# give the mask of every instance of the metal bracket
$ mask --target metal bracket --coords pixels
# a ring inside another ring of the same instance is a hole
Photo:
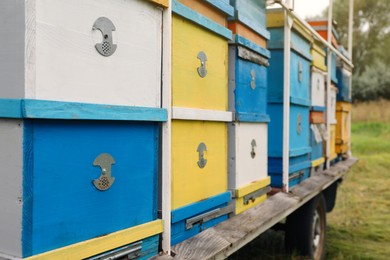
[[[199,167],[199,168],[203,168],[205,167],[207,163],[207,159],[204,158],[205,152],[207,151],[207,147],[203,142],[198,145],[197,151],[199,154],[199,159],[197,163]]]
[[[93,25],[92,29],[95,30],[99,30],[102,34],[103,40],[101,43],[97,43],[95,46],[96,50],[103,56],[107,57],[112,55],[116,50],[117,49],[117,45],[113,43],[113,41],[112,32],[116,30],[116,29],[112,21],[105,17],[101,17],[97,19]]]
[[[221,208],[220,208],[207,212],[186,220],[186,230],[190,229],[196,224],[201,224],[211,220],[230,213],[234,211],[234,206],[235,205],[231,204],[225,207]]]
[[[244,196],[244,205],[248,205],[250,201],[255,202],[256,198],[260,197],[266,194],[271,191],[271,187],[268,186],[263,188],[248,194]]]
[[[254,139],[252,139],[251,144],[252,149],[251,147],[251,153],[250,153],[253,160],[256,156],[255,147],[256,149],[257,145],[256,140]]]
[[[111,155],[106,153],[102,153],[94,160],[93,165],[95,166],[99,166],[101,169],[101,176],[97,179],[93,180],[94,185],[98,190],[103,191],[107,190],[111,187],[115,180],[116,179],[111,177],[111,170],[112,164],[115,164],[115,161]]]
[[[297,131],[298,135],[300,135],[302,131],[302,117],[300,113],[299,112],[297,119]]]
[[[252,89],[255,90],[256,86],[256,81],[255,83],[256,77],[256,73],[254,69],[252,69],[251,72],[251,82],[250,84]]]
[[[90,260],[111,260],[118,259],[123,257],[127,257],[124,259],[136,259],[140,257],[142,248],[142,241],[140,241],[120,248],[118,248],[102,254],[88,258],[85,259]]]
[[[202,51],[201,50],[198,54],[197,58],[201,61],[201,66],[197,68],[197,69],[199,76],[203,78],[206,77],[207,73],[206,64],[207,58],[206,54]]]
[[[304,171],[303,169],[302,171],[300,171],[289,176],[289,181],[296,180],[294,179],[298,179],[302,180],[302,176],[303,177],[305,172]]]

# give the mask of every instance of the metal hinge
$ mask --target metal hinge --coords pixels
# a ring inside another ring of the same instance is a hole
[[[234,211],[234,206],[235,205],[231,204],[225,207],[216,209],[202,214],[186,220],[186,230],[191,229],[195,224],[202,223],[206,222],[219,217],[230,213]]]
[[[248,205],[250,201],[254,202],[256,198],[260,197],[266,194],[271,191],[271,187],[268,186],[261,189],[255,191],[246,195],[243,197],[244,201],[244,205]]]
[[[112,260],[124,257],[126,257],[126,259],[136,259],[141,256],[142,245],[142,241],[140,241],[120,248],[115,249],[105,253],[88,258],[85,259],[87,260]]]

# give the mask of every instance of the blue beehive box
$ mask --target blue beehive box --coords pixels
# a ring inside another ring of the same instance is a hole
[[[267,122],[270,120],[266,110],[267,104],[267,68],[269,65],[270,52],[266,49],[236,34],[234,43],[231,44],[229,48],[229,110],[235,112],[236,116],[236,120],[248,122]]]
[[[323,136],[321,130],[322,126],[319,124],[311,124],[310,129],[310,143],[312,150],[310,158],[312,162],[312,167],[316,167],[324,163],[324,157],[323,150],[324,152],[323,141]]]
[[[290,75],[290,137],[289,150],[290,164],[289,171],[290,179],[289,183],[290,187],[295,185],[309,176],[309,169],[311,165],[310,156],[311,148],[309,142],[309,113],[311,102],[310,89],[311,85],[310,78],[312,57],[310,53],[311,45],[311,36],[298,21],[294,21],[291,33],[291,52]],[[282,188],[283,130],[283,100],[284,92],[283,88],[284,54],[284,11],[280,9],[276,9],[268,11],[268,28],[271,34],[271,38],[268,47],[271,51],[272,57],[268,71],[268,110],[271,120],[269,124],[269,137],[268,148],[269,164],[268,169],[271,176],[271,186]]]
[[[351,89],[352,73],[352,69],[340,58],[337,59],[337,63],[336,76],[338,81],[337,84],[338,90],[337,97],[337,101],[343,101],[350,102],[352,101],[351,96]],[[345,57],[349,59],[349,56],[345,49],[341,46],[340,45],[339,50]]]

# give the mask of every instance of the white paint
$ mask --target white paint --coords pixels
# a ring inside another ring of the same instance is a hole
[[[0,119],[0,151],[1,149],[0,156],[1,167],[0,176],[1,183],[0,196],[0,207],[1,211],[0,218],[0,254],[3,254],[18,257],[22,257],[22,252],[21,243],[22,239],[21,235],[22,229],[22,206],[23,158],[23,128],[21,120]]]
[[[160,107],[161,89],[161,75],[162,9],[146,1],[140,0],[126,0],[117,1],[95,0],[35,0],[36,4],[35,8],[36,32],[33,20],[26,34],[29,43],[33,43],[35,38],[36,45],[28,48],[27,64],[35,67],[35,74],[32,67],[30,73],[31,84],[27,85],[26,98],[121,105],[153,107]],[[102,16],[110,19],[116,27],[115,35],[117,47],[116,53],[109,57],[103,57],[95,50],[96,36],[100,34],[92,29],[94,22]],[[34,12],[30,10],[28,16],[33,18]]]
[[[244,187],[255,181],[259,181],[268,177],[268,154],[267,150],[268,140],[268,128],[267,123],[248,123],[236,122],[234,123],[228,124],[229,138],[229,189],[233,190]],[[255,156],[253,159],[251,156],[252,148],[251,141],[255,139],[256,145],[254,148]]]
[[[325,77],[323,72],[314,68],[312,68],[311,81],[311,104],[312,106],[316,106],[325,107]]]
[[[170,255],[171,249],[171,185],[172,181],[171,170],[171,125],[172,113],[171,106],[172,102],[171,97],[171,51],[172,42],[171,44],[172,34],[172,19],[171,8],[172,4],[169,0],[169,8],[163,11],[163,39],[162,74],[162,107],[167,109],[167,122],[162,124],[162,147],[161,162],[162,166],[161,193],[161,204],[162,218],[164,222],[164,229],[162,235],[162,250],[168,255]]]
[[[174,119],[189,120],[195,120],[214,121],[231,122],[233,119],[233,112],[215,110],[197,109],[192,108],[172,107],[172,118]]]

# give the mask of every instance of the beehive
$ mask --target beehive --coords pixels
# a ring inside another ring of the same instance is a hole
[[[232,208],[227,206],[231,196],[228,190],[227,163],[227,126],[225,121],[232,121],[232,113],[228,111],[228,41],[232,39],[232,32],[227,28],[227,15],[233,15],[233,9],[226,0],[212,1],[202,1],[174,0],[173,4],[172,31],[172,103],[173,107],[172,136],[172,193],[171,202],[172,210],[171,233],[171,243],[176,244],[226,219]],[[227,115],[228,119],[220,119],[219,114]],[[221,210],[216,214],[215,209]]]
[[[323,49],[323,47],[318,41],[314,41],[312,45],[311,52],[313,58],[311,71],[311,102],[312,110],[320,111],[324,111],[325,105],[325,73],[327,72],[327,68],[325,64],[326,62],[325,58],[326,54]]]
[[[339,154],[344,154],[349,151],[350,131],[350,120],[351,104],[347,102],[343,102],[339,101],[336,106],[336,115],[337,119],[336,132],[336,153]]]
[[[310,67],[312,59],[310,52],[312,38],[310,34],[299,21],[294,20],[291,32],[291,52],[290,75],[290,140],[289,147],[290,167],[289,171],[290,177],[290,186],[293,186],[309,176],[309,169],[311,164],[309,154],[311,150],[309,142],[310,137],[309,133],[309,112],[311,103],[310,88],[311,84],[310,79],[311,69]],[[271,185],[275,187],[282,187],[282,168],[283,146],[283,113],[283,84],[284,58],[284,11],[280,9],[273,9],[268,11],[267,15],[268,27],[271,33],[271,38],[268,47],[271,51],[271,55],[270,66],[268,70],[268,110],[271,120],[269,124],[269,140],[268,145],[269,167],[269,173],[271,176]]]
[[[141,257],[149,258],[158,252],[158,234],[162,232],[162,222],[157,219],[157,202],[159,123],[167,120],[167,111],[161,108],[161,75],[162,25],[165,1],[105,1],[101,0],[63,1],[7,1],[0,2],[0,25],[9,23],[9,27],[0,26],[1,32],[8,35],[4,43],[6,51],[0,51],[0,75],[3,81],[0,91],[0,116],[1,142],[10,144],[1,151],[0,161],[7,166],[0,175],[9,188],[1,190],[0,207],[9,209],[0,218],[0,255],[21,258],[44,253],[48,259],[64,258],[79,259],[90,257],[108,251],[131,247]]]
[[[338,58],[337,61],[337,69],[336,74],[338,81],[338,89],[339,91],[337,96],[337,100],[340,101],[352,102],[351,95],[352,73],[352,68],[348,65],[340,58]],[[342,54],[347,58],[349,59],[349,57],[347,53],[344,48],[340,45],[339,49]]]

